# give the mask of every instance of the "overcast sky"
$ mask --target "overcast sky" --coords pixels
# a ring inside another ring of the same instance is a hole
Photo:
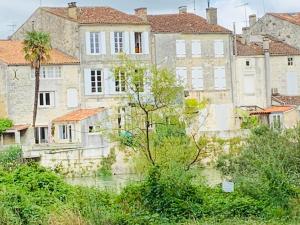
[[[211,0],[211,6],[218,8],[218,14],[219,24],[232,30],[232,25],[235,21],[240,32],[241,27],[245,26],[245,10],[247,15],[247,16],[254,13],[261,17],[266,12],[293,12],[300,11],[300,7],[299,0]],[[0,0],[0,38],[5,38],[12,33],[14,25],[18,28],[33,12],[37,8],[41,5],[44,6],[66,6],[67,3],[75,0]],[[194,0],[77,0],[77,6],[110,6],[129,13],[134,13],[134,8],[143,7],[147,7],[149,13],[153,14],[164,13],[176,13],[179,6],[187,5],[190,12],[194,12]],[[205,9],[207,6],[207,0],[195,0],[196,4],[195,13],[202,16],[205,16]],[[245,3],[249,4],[245,6],[239,6]]]

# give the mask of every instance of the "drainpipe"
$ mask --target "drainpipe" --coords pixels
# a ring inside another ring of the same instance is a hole
[[[266,106],[269,107],[271,106],[271,100],[272,96],[271,89],[271,78],[270,63],[269,40],[267,37],[264,37],[263,42],[264,57],[265,63],[265,81],[266,99]]]

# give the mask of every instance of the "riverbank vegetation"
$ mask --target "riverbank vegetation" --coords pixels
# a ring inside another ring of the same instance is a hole
[[[223,172],[224,176],[229,177],[235,182],[235,191],[231,193],[224,193],[220,186],[212,187],[207,186],[204,180],[195,179],[195,169],[188,170],[183,166],[178,166],[178,162],[166,164],[156,165],[149,168],[144,181],[130,184],[119,193],[113,193],[106,191],[90,188],[72,186],[66,183],[61,176],[34,163],[22,164],[18,148],[12,148],[0,154],[0,224],[12,225],[16,224],[69,225],[67,224],[115,225],[150,224],[154,225],[169,224],[261,224],[300,224],[300,218],[300,170],[299,166],[300,152],[300,127],[282,132],[263,127],[254,129],[239,151],[234,151],[219,158],[216,165]]]

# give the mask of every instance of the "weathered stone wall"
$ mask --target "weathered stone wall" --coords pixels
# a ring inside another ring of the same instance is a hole
[[[250,27],[249,31],[247,35],[249,38],[249,35],[266,34],[270,35],[278,39],[283,41],[288,44],[297,48],[300,49],[300,38],[299,40],[300,32],[300,26],[280,19],[268,14],[265,15],[265,16],[260,19],[251,27]]]
[[[51,41],[53,48],[56,48],[66,53],[79,58],[80,54],[79,45],[80,47],[79,38],[79,28],[77,23],[68,20],[50,13],[39,7],[29,18],[12,36],[11,38],[15,40],[23,40],[25,36],[27,31],[32,31],[33,25],[35,30],[42,31],[50,33],[51,37]]]
[[[300,119],[300,115],[298,110],[294,110],[284,113],[284,118],[283,125],[284,123],[284,128],[292,128],[296,126]]]
[[[0,64],[0,118],[6,118],[8,116],[7,113],[7,97],[6,80],[6,76],[5,72],[7,68],[7,66],[2,64]]]

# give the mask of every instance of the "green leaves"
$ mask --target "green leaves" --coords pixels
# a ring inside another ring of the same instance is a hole
[[[8,129],[12,127],[13,125],[13,124],[12,120],[8,119],[0,119],[0,134],[1,134],[7,130]]]

